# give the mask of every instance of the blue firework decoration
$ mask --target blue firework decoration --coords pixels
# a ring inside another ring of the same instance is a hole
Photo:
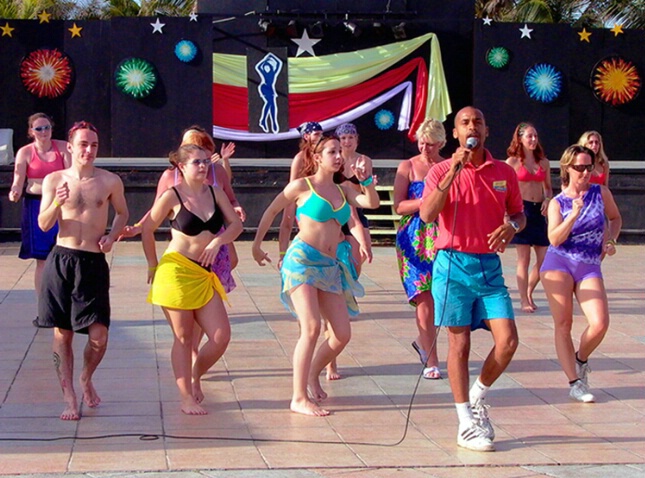
[[[502,69],[509,65],[510,59],[510,53],[508,49],[504,47],[500,46],[501,47],[494,47],[488,50],[486,57],[487,63],[492,67],[496,69]]]
[[[175,46],[175,54],[178,59],[183,62],[188,63],[194,60],[197,55],[198,50],[194,42],[187,40],[180,40]]]
[[[394,122],[394,116],[392,112],[385,109],[380,109],[375,115],[374,121],[376,125],[379,130],[388,130],[393,126]]]
[[[157,74],[156,70],[152,64],[146,60],[139,58],[129,58],[122,61],[117,67],[115,73],[115,80],[117,88],[124,94],[140,100],[150,95],[158,82]]]
[[[535,101],[543,103],[552,103],[561,95],[563,87],[563,76],[561,71],[552,65],[545,63],[539,63],[532,66],[526,73],[524,79],[524,88],[528,96]]]

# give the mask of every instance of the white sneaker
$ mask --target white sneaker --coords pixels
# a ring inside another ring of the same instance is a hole
[[[575,363],[577,376],[585,385],[588,385],[588,374],[592,371],[588,363],[589,362],[584,363],[580,363],[577,359]]]
[[[471,407],[474,419],[476,420],[478,425],[484,430],[486,438],[490,439],[492,441],[495,437],[495,432],[493,427],[490,421],[488,413],[489,405],[485,403],[484,399],[478,399],[475,403],[471,404]]]
[[[571,385],[570,394],[569,394],[572,399],[585,403],[591,403],[595,401],[595,397],[590,393],[587,385],[580,379],[579,379]]]
[[[495,451],[494,445],[491,439],[486,436],[486,431],[480,426],[476,420],[473,420],[469,427],[460,428],[457,439],[458,446],[474,451],[485,452]]]

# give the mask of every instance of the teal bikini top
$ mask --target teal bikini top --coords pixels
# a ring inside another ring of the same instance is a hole
[[[325,222],[335,218],[340,225],[347,223],[350,216],[350,206],[347,201],[340,186],[337,185],[343,199],[343,203],[338,209],[334,209],[331,203],[321,196],[317,194],[308,178],[305,179],[312,193],[305,203],[298,207],[296,211],[296,217],[299,221],[302,214],[317,222]]]

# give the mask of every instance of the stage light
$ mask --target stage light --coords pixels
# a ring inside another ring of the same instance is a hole
[[[392,31],[394,35],[394,38],[398,40],[402,40],[407,38],[407,35],[405,30],[405,26],[406,26],[405,22],[402,22],[392,27]]]
[[[271,23],[269,20],[265,19],[260,19],[258,22],[258,26],[262,32],[267,32],[267,31],[271,25]]]
[[[353,36],[358,37],[361,33],[361,31],[359,27],[354,23],[349,21],[346,21],[342,23],[345,27]]]
[[[309,29],[309,31],[311,35],[311,37],[316,38],[323,38],[324,36],[324,26],[323,22],[319,21],[316,21]]]
[[[287,25],[286,29],[286,33],[288,37],[292,38],[296,38],[300,35],[298,35],[298,31],[297,24],[295,20],[290,20]]]

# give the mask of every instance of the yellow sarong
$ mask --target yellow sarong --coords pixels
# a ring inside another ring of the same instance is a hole
[[[147,299],[149,303],[165,307],[184,310],[193,310],[201,308],[211,300],[215,292],[228,303],[227,295],[218,277],[214,272],[210,272],[191,260],[176,251],[165,251],[157,267],[151,288]]]

